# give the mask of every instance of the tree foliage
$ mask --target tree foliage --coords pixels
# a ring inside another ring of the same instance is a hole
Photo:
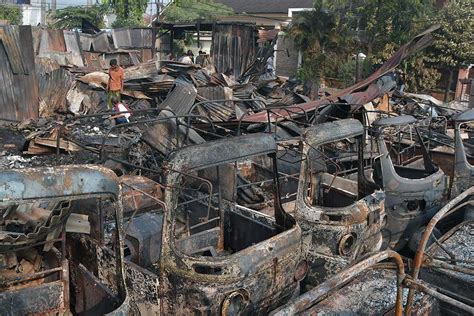
[[[114,11],[117,16],[116,20],[112,26],[115,27],[129,27],[144,26],[143,17],[147,7],[148,1],[146,0],[104,0],[103,4],[107,6]]]
[[[295,44],[303,51],[303,60],[302,69],[298,72],[301,78],[307,80],[309,79],[319,81],[330,69],[335,60],[346,59],[351,39],[348,35],[346,26],[339,13],[339,3],[336,1],[316,0],[314,6],[314,10],[301,12],[295,16],[289,30],[288,35],[295,40]]]
[[[472,0],[451,0],[441,9],[436,9],[434,0],[392,0],[338,1],[316,0],[314,11],[304,12],[296,16],[289,30],[289,34],[303,51],[303,63],[299,73],[302,79],[312,79],[324,77],[336,77],[348,83],[353,75],[354,62],[351,58],[360,51],[367,55],[364,67],[370,69],[385,62],[400,46],[432,24],[441,23],[441,28],[434,33],[435,43],[421,53],[412,56],[403,61],[401,66],[407,74],[407,89],[418,92],[433,89],[441,77],[438,69],[455,69],[461,66],[474,63],[474,42],[471,37],[474,32],[474,6]]]
[[[441,27],[434,33],[435,41],[433,46],[428,49],[428,60],[437,67],[448,69],[453,69],[474,64],[474,41],[473,37],[474,31],[474,3],[470,0],[450,0],[443,9],[438,12],[432,20],[434,22],[440,23]]]
[[[426,55],[426,52],[421,52],[409,57],[404,63],[404,72],[408,74],[406,77],[406,89],[411,92],[415,93],[428,91],[434,89],[441,77],[441,73],[435,68],[431,66]]]
[[[144,24],[143,17],[143,13],[136,12],[132,13],[127,17],[119,16],[117,16],[117,19],[113,22],[111,26],[114,28],[127,27],[141,27],[145,26]]]
[[[425,19],[432,14],[434,6],[433,0],[366,0],[354,8],[354,13],[353,15],[356,20],[354,23],[358,31],[359,49],[364,50],[366,55],[380,57],[379,53],[388,50],[387,45],[398,46],[406,42],[411,38],[413,29],[416,25],[418,20]]]
[[[176,0],[165,9],[163,15],[166,22],[191,22],[200,20],[209,21],[213,21],[219,16],[224,16],[232,14],[233,10],[229,7],[223,4],[214,2],[213,0]]]
[[[0,5],[0,20],[8,20],[11,24],[16,25],[21,24],[22,20],[22,13],[19,7],[6,5]]]
[[[100,28],[104,28],[104,24],[103,17],[107,10],[106,6],[96,5],[88,7],[82,6],[66,7],[66,8],[57,10],[55,14],[50,16],[54,20],[53,25],[54,27],[62,29],[66,29],[81,28],[82,24],[82,18],[87,20],[96,26]]]

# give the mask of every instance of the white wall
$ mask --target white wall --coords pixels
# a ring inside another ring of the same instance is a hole
[[[44,24],[45,22],[46,17],[42,16],[41,5],[41,0],[31,0],[31,4],[29,5],[21,5],[22,7],[22,24],[25,25],[30,25],[35,26],[39,24],[39,23]]]

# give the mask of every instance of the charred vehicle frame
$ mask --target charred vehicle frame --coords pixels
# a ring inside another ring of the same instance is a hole
[[[295,211],[295,218],[302,228],[304,236],[306,250],[310,267],[305,283],[315,286],[368,253],[379,251],[382,244],[382,236],[381,231],[386,222],[384,207],[385,194],[365,178],[363,154],[365,133],[363,125],[354,118],[320,124],[305,130],[301,140],[304,159],[301,164],[301,169]],[[349,139],[350,147],[355,147],[354,151],[358,156],[356,181],[339,176],[337,172],[333,174],[326,173],[327,164],[337,164],[323,152],[323,146],[337,143]]]
[[[116,248],[114,269],[109,280],[101,280],[95,270],[89,270],[78,260],[71,243],[76,238],[68,232],[77,232],[77,236],[97,246],[97,240],[87,235],[90,228],[86,223],[89,216],[94,216],[95,209],[81,209],[82,217],[74,210],[74,203],[88,199],[96,199],[107,200],[111,203],[116,224],[120,232],[122,211],[120,200],[121,190],[116,177],[112,171],[102,167],[82,165],[50,168],[33,168],[0,172],[2,217],[3,230],[2,234],[1,247],[3,289],[0,295],[2,310],[4,315],[23,314],[64,313],[73,312],[77,313],[98,312],[102,314],[125,315],[128,311],[128,300],[123,269],[123,256],[121,247]],[[121,233],[116,233],[114,241],[118,245],[122,244]],[[100,302],[96,305],[91,306],[91,302]],[[87,287],[77,287],[79,283]],[[94,291],[83,291],[87,289]]]
[[[396,128],[400,134],[402,128],[406,127],[411,128],[410,124],[416,123],[416,119],[412,116],[404,115],[397,117],[382,118],[372,124],[376,129],[376,139],[379,150],[379,165],[374,165],[374,180],[381,185],[386,195],[385,208],[387,215],[387,224],[384,230],[384,242],[390,247],[396,250],[402,249],[408,242],[411,236],[421,227],[427,224],[429,220],[441,207],[447,196],[448,188],[448,178],[441,169],[434,165],[429,156],[428,152],[416,127],[413,127],[418,135],[423,154],[424,170],[405,166],[394,165],[384,137],[384,130],[388,128]]]

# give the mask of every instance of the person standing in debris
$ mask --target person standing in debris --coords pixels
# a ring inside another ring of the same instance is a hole
[[[119,113],[110,117],[115,120],[116,125],[121,124],[129,123],[129,118],[131,115],[129,108],[126,107],[121,101],[118,97],[114,96],[111,99],[113,106],[113,111]]]
[[[204,55],[203,51],[199,50],[198,56],[196,56],[195,61],[195,63],[202,66],[202,64],[204,60]]]
[[[396,74],[397,90],[401,93],[403,93],[405,88],[405,76],[403,71],[402,70],[398,70],[397,69]]]
[[[266,64],[266,72],[273,76],[275,73],[274,65],[274,61],[272,56],[271,56],[267,59]]]
[[[194,55],[191,50],[188,50],[186,54],[181,58],[181,62],[183,63],[192,64],[194,63]]]
[[[210,64],[211,66],[211,62],[209,54],[207,54],[204,50],[203,53],[203,61],[201,66],[205,68],[207,68]]]
[[[124,71],[117,63],[117,59],[111,59],[110,63],[109,74],[109,80],[107,86],[107,97],[108,95],[107,104],[108,108],[111,109],[113,105],[112,101],[112,97],[117,97],[120,101],[121,92],[123,92],[124,78]]]

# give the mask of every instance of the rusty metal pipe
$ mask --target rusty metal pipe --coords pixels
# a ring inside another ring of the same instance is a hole
[[[18,252],[18,251],[26,249],[35,247],[40,245],[49,244],[53,244],[56,242],[60,242],[63,240],[60,238],[55,238],[57,239],[53,239],[39,242],[33,244],[29,244],[15,248],[15,251]]]
[[[465,260],[448,258],[440,257],[434,257],[431,259],[442,261],[456,262],[459,263],[474,264],[474,260]]]
[[[188,112],[189,113],[190,113],[199,105],[201,105],[209,103],[217,103],[236,102],[261,102],[265,107],[266,105],[263,100],[257,99],[219,99],[217,100],[206,100],[198,102],[193,105]]]
[[[277,114],[272,110],[279,109],[284,109],[287,113],[298,113],[294,111],[290,112],[287,108],[294,108],[298,109],[302,112],[304,113],[306,121],[307,123],[309,119],[307,112],[301,107],[297,105],[293,105],[291,106],[285,106],[273,107],[265,108],[260,112],[266,111],[267,113],[267,118],[268,122],[266,123],[270,124],[271,123],[270,118],[270,112],[273,114]],[[237,131],[237,136],[241,136],[241,127],[243,120],[244,117],[250,115],[250,111],[245,112],[240,118],[238,122]],[[286,118],[285,116],[281,115],[279,117]],[[304,125],[310,126],[309,122]],[[296,121],[292,120],[290,120],[294,122]],[[288,115],[291,116],[290,114]]]
[[[441,301],[443,301],[449,304],[457,307],[474,315],[474,307],[468,305],[450,297],[435,290],[431,288],[428,284],[421,280],[415,281],[411,279],[406,279],[404,282],[406,286],[410,288],[410,290],[415,289],[419,291],[423,292]]]
[[[63,307],[68,310],[69,310],[70,306],[70,278],[69,267],[69,263],[67,259],[63,259],[61,264],[62,268],[61,275],[61,279],[63,283],[64,287],[63,292],[63,302],[64,306]]]
[[[150,198],[157,202],[157,204],[159,204],[163,209],[165,213],[166,211],[166,205],[165,203],[154,196],[148,193],[133,185],[123,182],[121,184],[126,186],[136,191],[137,191]],[[154,182],[157,184],[159,183]]]
[[[60,267],[54,268],[34,273],[28,274],[23,275],[17,278],[9,280],[5,280],[2,285],[5,287],[9,287],[15,284],[22,283],[29,281],[35,280],[46,276],[54,273],[58,273],[63,271],[63,267],[62,266]]]
[[[471,187],[450,201],[439,211],[433,217],[428,224],[420,240],[414,260],[412,277],[415,282],[418,277],[421,266],[423,262],[424,256],[424,252],[430,236],[434,228],[439,221],[448,214],[450,214],[462,208],[462,206],[473,203],[474,201],[468,201],[456,207],[455,206],[464,199],[470,195],[474,194],[474,187]],[[414,297],[414,289],[410,288],[407,301],[406,310],[406,314],[410,316]]]
[[[162,207],[164,212],[166,213],[166,204],[162,201],[144,191],[132,185],[122,182],[121,184],[130,188],[141,193],[142,194],[154,200]],[[129,220],[124,230],[124,235],[126,236],[127,233],[130,225],[132,221],[138,210],[138,207],[136,207],[136,208]],[[133,196],[132,196],[133,198],[135,197]]]
[[[393,260],[397,266],[397,293],[395,305],[395,316],[402,316],[403,311],[403,307],[402,303],[403,299],[403,280],[405,276],[404,264],[400,255],[394,251],[390,250],[385,250],[358,263],[327,280],[316,287],[300,296],[292,302],[285,305],[272,312],[271,315],[278,316],[282,316],[293,315],[304,311],[316,303],[333,290],[338,287],[349,281],[357,275],[379,262],[389,258]]]
[[[455,265],[451,264],[438,260],[431,260],[423,266],[446,269],[455,271],[471,275],[474,275],[474,269],[462,266]]]

